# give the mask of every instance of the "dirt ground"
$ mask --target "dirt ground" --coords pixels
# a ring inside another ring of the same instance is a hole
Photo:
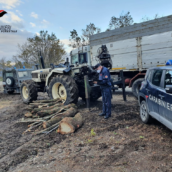
[[[35,136],[30,133],[23,135],[22,134],[27,128],[27,123],[17,123],[18,120],[23,117],[26,105],[23,104],[19,95],[5,95],[0,92],[0,172],[10,171],[11,172],[95,172],[146,172],[155,172],[160,171],[165,172],[172,171],[172,132],[160,123],[155,121],[150,125],[146,125],[142,123],[139,117],[139,109],[137,101],[129,92],[127,95],[127,102],[123,102],[122,96],[119,92],[113,95],[112,106],[112,117],[107,120],[105,120],[97,115],[101,112],[101,100],[91,104],[91,112],[88,111],[82,101],[79,100],[78,107],[84,118],[84,125],[74,133],[69,135],[60,135],[55,131],[47,135],[43,134],[44,135]],[[39,94],[39,100],[48,97],[43,94]],[[91,135],[91,130],[94,129],[95,135]]]

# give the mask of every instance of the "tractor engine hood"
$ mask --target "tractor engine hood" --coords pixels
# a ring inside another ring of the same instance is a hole
[[[32,71],[32,73],[42,74],[46,74],[50,73],[52,69],[50,68],[46,68],[48,69],[43,69]]]

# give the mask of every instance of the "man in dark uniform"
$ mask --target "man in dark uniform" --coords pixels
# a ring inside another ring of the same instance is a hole
[[[94,81],[94,83],[100,85],[101,90],[102,94],[103,108],[103,112],[98,116],[104,116],[105,119],[109,119],[107,118],[111,117],[111,100],[112,96],[111,89],[111,78],[109,70],[105,67],[104,67],[99,64],[98,63],[95,67],[95,68],[99,74],[99,79],[98,81]]]

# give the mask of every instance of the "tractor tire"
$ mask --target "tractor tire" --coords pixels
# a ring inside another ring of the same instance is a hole
[[[140,79],[135,80],[132,86],[132,92],[135,97],[138,98],[138,94],[141,86],[141,84],[144,79],[142,78],[138,78]]]
[[[35,100],[37,100],[38,95],[37,88],[34,82],[35,81],[29,80],[24,81],[21,85],[21,95],[22,99],[25,104],[28,104]]]
[[[91,92],[90,97],[90,101],[93,102],[97,101],[102,95],[101,96],[101,92],[96,93],[98,94],[92,94]],[[81,96],[82,100],[85,101],[86,101],[86,99],[85,94]]]
[[[49,90],[48,92],[49,96],[51,99],[62,98],[65,105],[72,103],[74,103],[76,104],[78,100],[78,88],[75,82],[71,76],[65,75],[57,75],[59,76],[54,76],[51,80],[49,86]]]

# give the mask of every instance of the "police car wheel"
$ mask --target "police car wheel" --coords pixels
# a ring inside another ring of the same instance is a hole
[[[147,105],[145,101],[142,101],[140,105],[140,116],[143,123],[147,124],[151,122],[151,117],[148,112]]]

